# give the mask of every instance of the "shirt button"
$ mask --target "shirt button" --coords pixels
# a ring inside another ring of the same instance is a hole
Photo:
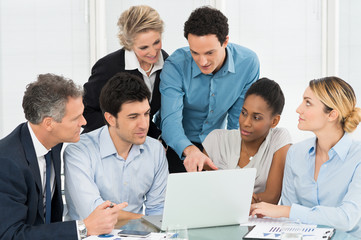
[[[212,95],[212,97],[216,95],[213,93],[212,93],[211,97]]]
[[[211,110],[210,113],[213,113],[215,111]]]
[[[205,124],[208,124],[208,121],[206,121]]]
[[[126,182],[124,182],[124,185],[128,185],[128,183]]]

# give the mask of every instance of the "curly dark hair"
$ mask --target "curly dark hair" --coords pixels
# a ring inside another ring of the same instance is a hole
[[[224,43],[229,32],[228,20],[226,16],[224,16],[222,12],[216,9],[207,6],[203,6],[194,10],[184,25],[184,36],[187,40],[190,33],[197,36],[203,36],[211,34],[215,34],[222,46],[223,42]]]
[[[151,94],[148,88],[142,79],[135,75],[128,73],[124,72],[120,72],[115,75],[108,81],[102,89],[100,96],[100,107],[103,113],[107,112],[116,117],[121,110],[122,104],[126,103],[139,101],[140,102],[146,99],[150,99]],[[107,121],[105,121],[107,125],[109,125]]]
[[[274,81],[267,78],[261,78],[252,84],[250,88],[248,90],[245,95],[245,99],[250,95],[254,94],[263,98],[267,103],[269,107],[272,111],[272,115],[276,115],[277,114],[281,115],[285,102],[284,94],[283,93],[278,83]]]

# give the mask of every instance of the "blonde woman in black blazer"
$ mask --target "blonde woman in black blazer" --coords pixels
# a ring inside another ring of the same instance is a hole
[[[164,61],[169,56],[162,48],[161,35],[163,31],[163,22],[160,18],[158,13],[152,8],[148,6],[133,6],[121,14],[118,21],[119,31],[118,37],[123,48],[107,55],[96,62],[92,69],[91,75],[87,83],[84,84],[85,95],[84,96],[84,103],[85,107],[84,114],[87,123],[84,127],[84,132],[89,132],[105,125],[104,117],[100,108],[99,99],[101,90],[107,81],[118,72],[127,72],[136,75],[145,81],[152,93],[150,105],[151,106],[150,121],[148,136],[155,138],[160,138],[161,132],[157,126],[152,120],[154,115],[158,112],[160,108],[161,98],[159,90],[160,74]]]

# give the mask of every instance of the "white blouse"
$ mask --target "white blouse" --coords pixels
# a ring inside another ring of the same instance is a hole
[[[156,71],[163,68],[164,62],[163,58],[162,51],[159,52],[158,60],[157,61],[154,65],[149,75],[149,77],[146,73],[140,66],[139,61],[134,51],[130,51],[126,50],[125,53],[125,70],[133,70],[137,69],[143,76],[144,81],[151,93],[151,99],[148,100],[151,101],[154,87],[154,84],[156,76]]]
[[[202,144],[209,157],[219,169],[230,169],[239,168],[238,163],[241,151],[241,135],[239,130],[235,130],[215,129],[207,136]],[[257,168],[254,190],[255,193],[264,192],[268,176],[274,153],[286,145],[291,143],[291,138],[289,132],[284,128],[271,128],[266,138],[253,158],[244,168]]]

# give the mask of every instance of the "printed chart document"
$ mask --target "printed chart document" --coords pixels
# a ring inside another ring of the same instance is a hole
[[[281,239],[282,227],[284,228],[284,225],[287,224],[287,226],[292,227],[292,223],[296,224],[298,223],[293,222],[286,218],[277,219],[271,218],[258,218],[250,217],[249,221],[246,223],[240,225],[245,226],[254,226],[254,228],[245,235],[242,239]],[[323,240],[331,238],[335,230],[334,228],[318,228],[317,225],[310,225],[302,224],[297,226],[302,226],[299,231],[301,231],[303,235],[303,240],[316,240],[321,239]]]

